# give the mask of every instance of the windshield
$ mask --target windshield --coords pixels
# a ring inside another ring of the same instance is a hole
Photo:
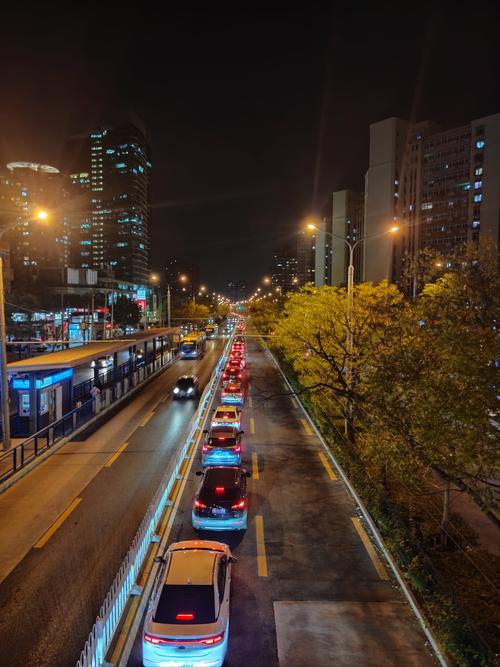
[[[153,621],[159,623],[184,625],[194,624],[212,623],[216,621],[215,614],[214,593],[212,585],[176,585],[170,584],[163,587]],[[178,617],[179,615],[188,617],[183,619]]]
[[[182,349],[185,351],[192,351],[194,348],[195,350],[195,343],[189,342],[184,342],[186,343],[182,343]]]
[[[194,383],[193,379],[191,378],[182,378],[177,381],[177,386],[181,388],[186,388],[193,387]]]
[[[238,417],[237,416],[234,411],[217,411],[215,415],[216,420],[217,419],[235,419]]]

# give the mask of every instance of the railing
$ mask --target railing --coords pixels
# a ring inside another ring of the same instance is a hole
[[[171,356],[166,353],[163,356],[139,367],[130,375],[123,374],[123,377],[112,384],[105,385],[100,395],[93,399],[88,400],[73,409],[62,417],[37,432],[19,444],[0,454],[0,485],[35,459],[43,454],[64,438],[82,427],[103,410],[121,399],[159,370],[167,367],[174,361],[176,357],[166,358]]]
[[[201,397],[197,411],[187,430],[188,434],[177,451],[173,467],[168,470],[159,486],[134,538],[131,546],[123,561],[100,610],[99,614],[82,651],[76,667],[100,667],[104,662],[105,656],[131,593],[134,587],[151,542],[155,540],[155,530],[158,525],[179,472],[190,446],[197,441],[200,427],[202,426],[219,380],[220,371],[225,362],[231,340],[230,338]]]

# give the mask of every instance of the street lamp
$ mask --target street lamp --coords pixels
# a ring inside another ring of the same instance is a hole
[[[10,417],[9,392],[6,347],[6,331],[5,308],[5,297],[3,275],[3,254],[0,250],[0,365],[1,393],[2,429],[3,433],[2,440],[2,448],[7,451],[10,447]],[[0,230],[0,240],[4,234],[20,224],[17,220],[1,229]],[[48,220],[49,214],[44,210],[39,210],[34,216],[36,220],[43,221]]]
[[[352,320],[354,304],[354,252],[356,247],[364,241],[396,233],[399,231],[399,227],[394,224],[388,229],[376,234],[359,238],[353,243],[343,236],[325,230],[321,230],[316,224],[309,222],[306,226],[308,230],[316,232],[322,232],[336,239],[342,240],[349,247],[349,258],[347,288],[348,305],[347,312],[348,329],[347,344],[347,351],[345,368],[346,374],[346,383],[350,388],[351,380],[351,361],[353,346]],[[348,414],[345,419],[345,433],[348,434],[349,428],[349,424],[352,420],[352,402],[348,401]]]

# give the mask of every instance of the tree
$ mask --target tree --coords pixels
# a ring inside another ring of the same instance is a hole
[[[138,324],[142,316],[142,312],[136,301],[123,296],[118,296],[114,304],[113,311],[114,322],[120,326],[130,326],[137,327]]]

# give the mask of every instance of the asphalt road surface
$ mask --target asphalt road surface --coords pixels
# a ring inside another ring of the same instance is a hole
[[[151,382],[117,414],[86,439],[68,444],[0,496],[0,667],[74,667],[104,598],[176,448],[183,436],[196,408],[197,401],[172,401],[172,388],[177,378],[184,373],[197,373],[202,390],[209,378],[226,342],[220,339],[208,342],[206,355],[200,360],[180,360]]]
[[[244,467],[253,473],[249,483],[249,523],[246,533],[196,532],[191,525],[192,502],[199,480],[194,473],[202,467],[197,452],[179,504],[168,542],[201,538],[221,540],[229,544],[239,560],[233,568],[231,621],[227,667],[295,667],[364,666],[425,667],[438,664],[427,648],[425,637],[383,559],[374,546],[350,496],[330,465],[319,442],[294,398],[290,396],[276,367],[255,338],[249,345],[250,394],[243,412],[244,448]],[[142,621],[128,663],[129,667],[142,666]]]

